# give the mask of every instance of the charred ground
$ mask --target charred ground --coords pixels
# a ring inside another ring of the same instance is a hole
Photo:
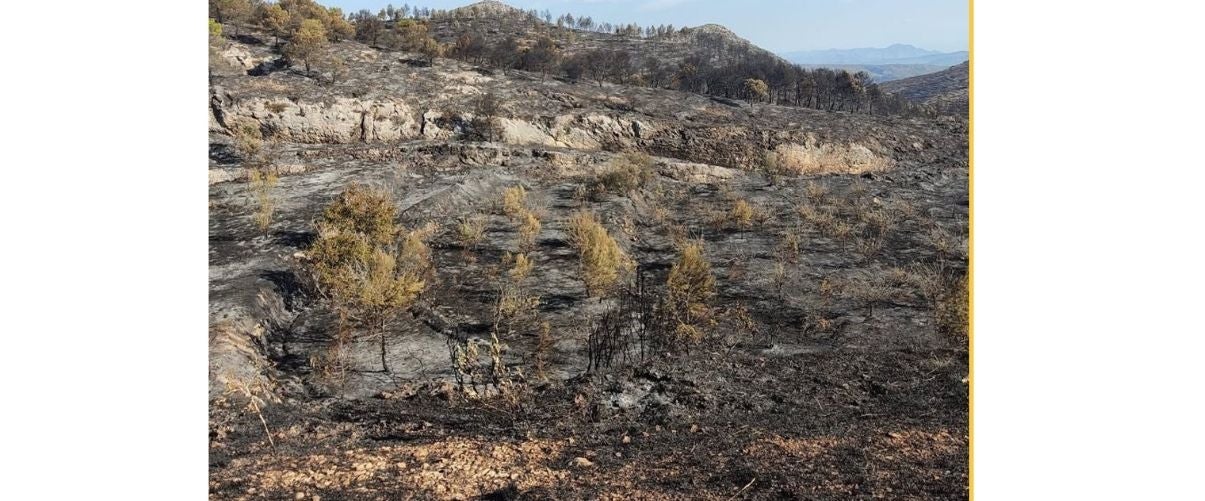
[[[820,499],[868,498],[959,499],[967,497],[967,358],[965,328],[949,330],[949,310],[958,295],[931,282],[935,274],[957,284],[966,275],[967,122],[960,118],[899,118],[746,103],[647,87],[581,83],[439,58],[427,65],[416,54],[380,50],[347,40],[333,45],[347,75],[332,82],[283,65],[271,35],[249,28],[241,38],[222,43],[210,93],[211,496],[216,498],[449,499],[681,498]],[[390,325],[387,350],[392,372],[378,373],[374,340],[355,340],[337,374],[321,363],[342,327],[330,304],[310,291],[301,272],[321,211],[352,181],[382,188],[397,201],[403,226],[442,225],[430,242],[436,275],[418,303]],[[621,307],[622,297],[588,298],[566,226],[570,213],[591,209],[637,265],[630,280],[663,285],[684,241],[701,241],[716,280],[715,323],[697,344],[666,346],[628,338],[608,365],[591,367],[591,344],[602,318]],[[542,226],[528,255],[535,265],[525,291],[540,298],[534,318],[501,335],[501,357],[517,390],[510,397],[457,387],[450,346],[489,345],[505,252],[519,252],[517,223],[500,208],[503,190],[521,185]],[[266,143],[263,163],[280,176],[271,224],[265,233],[254,222],[255,195],[238,142],[246,124]],[[649,154],[650,180],[631,191],[585,193],[631,151]],[[453,228],[466,217],[480,218],[483,236],[471,249],[461,244]],[[488,93],[501,103],[495,117],[483,123],[478,100]],[[751,209],[747,225],[731,215],[742,201]],[[548,322],[553,344],[541,348],[540,322]],[[534,367],[538,350],[546,350],[545,378]]]

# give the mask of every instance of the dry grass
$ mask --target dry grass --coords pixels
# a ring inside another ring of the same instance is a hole
[[[675,337],[678,342],[696,343],[704,337],[702,328],[712,323],[709,304],[715,293],[716,281],[711,269],[711,264],[704,256],[702,244],[697,241],[684,246],[678,260],[672,267],[667,280],[667,307],[670,317],[676,324]]]
[[[260,421],[270,445],[275,449],[275,443],[273,435],[263,414],[263,409],[270,403],[280,403],[281,401],[274,393],[269,383],[259,379],[247,379],[238,377],[228,373],[224,378],[226,389],[225,397],[236,397],[244,401],[244,409],[255,414]]]
[[[954,258],[965,258],[967,246],[965,238],[959,237],[935,222],[930,229],[924,236],[925,240],[934,250],[943,261]]]
[[[533,262],[529,259],[527,255],[523,253],[515,254],[506,253],[503,258],[503,264],[510,266],[507,274],[512,280],[521,281],[528,277],[534,268]]]
[[[253,214],[253,221],[257,228],[266,236],[269,231],[272,219],[276,209],[277,200],[273,192],[278,183],[279,179],[275,173],[260,169],[250,169],[248,177],[249,188],[255,199],[256,208]]]
[[[789,262],[793,263],[798,261],[801,255],[802,238],[799,231],[795,229],[788,228],[784,233],[778,247],[778,255]]]
[[[600,192],[607,192],[619,195],[626,194],[641,188],[653,178],[651,157],[641,152],[629,152],[612,160],[611,164],[608,170],[596,177],[594,184],[596,194]]]
[[[831,235],[834,227],[839,222],[836,213],[830,209],[813,204],[808,204],[804,203],[797,207],[797,211],[803,221],[810,224],[822,233]]]
[[[900,294],[898,289],[890,286],[879,273],[872,271],[865,271],[848,279],[842,284],[841,291],[845,296],[863,303],[868,309],[868,317],[873,317],[875,306],[896,297]]]
[[[527,191],[520,185],[504,189],[501,200],[503,214],[513,218],[517,217],[526,211]]]
[[[475,215],[464,219],[457,224],[456,229],[457,238],[463,248],[473,250],[483,240],[485,232],[485,219],[480,215]]]
[[[729,221],[736,225],[740,229],[745,230],[750,229],[757,214],[752,205],[747,201],[743,199],[736,199],[733,203],[729,213]]]
[[[587,211],[579,211],[572,215],[568,223],[568,231],[572,245],[579,253],[582,272],[588,295],[608,291],[618,280],[622,272],[631,267],[630,260],[603,226],[596,215]]]
[[[961,276],[945,282],[946,286],[942,292],[937,296],[937,300],[934,306],[934,314],[939,332],[951,336],[964,343],[968,340],[969,326],[969,307],[970,307],[968,282],[965,276]]]
[[[539,217],[534,212],[526,211],[519,217],[520,222],[519,231],[519,248],[524,251],[532,249],[541,230],[541,222]]]
[[[828,187],[824,184],[813,181],[809,181],[805,187],[805,193],[811,202],[818,204],[822,204],[827,198],[830,192]]]

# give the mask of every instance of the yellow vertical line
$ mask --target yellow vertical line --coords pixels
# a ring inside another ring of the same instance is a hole
[[[969,110],[968,121],[969,125],[968,136],[968,280],[968,367],[969,388],[968,409],[969,414],[968,431],[968,480],[969,500],[974,501],[974,387],[975,382],[974,369],[974,208],[974,61],[974,13],[973,0],[968,0],[969,11],[969,65],[968,100]]]

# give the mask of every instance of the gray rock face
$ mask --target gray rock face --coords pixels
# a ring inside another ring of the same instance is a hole
[[[412,110],[404,102],[393,100],[367,100],[339,97],[327,102],[296,102],[283,98],[255,98],[243,100],[219,100],[223,121],[227,124],[244,122],[256,124],[264,134],[282,141],[317,144],[363,142],[394,142],[420,137],[420,126],[414,119]],[[218,122],[211,119],[211,129]]]
[[[386,53],[366,52],[357,43],[337,45],[353,77],[327,86],[284,70],[257,77],[246,75],[224,77],[211,88],[210,132],[220,136],[235,122],[256,123],[265,135],[286,142],[311,144],[396,143],[419,139],[441,141],[466,138],[475,111],[465,103],[484,93],[494,93],[504,105],[498,120],[502,143],[596,151],[644,150],[654,155],[734,168],[754,168],[763,164],[765,152],[787,143],[818,149],[856,151],[856,156],[892,163],[964,156],[965,138],[966,121],[935,122],[885,118],[773,106],[734,109],[703,96],[655,89],[612,86],[604,88],[540,78],[519,72],[508,72],[509,77],[483,75],[468,64],[442,59],[431,67],[414,67]],[[242,51],[264,59],[271,57],[260,48],[243,45]],[[914,144],[930,145],[918,151]]]

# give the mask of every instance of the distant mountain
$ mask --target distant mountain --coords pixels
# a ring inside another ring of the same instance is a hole
[[[969,113],[969,63],[965,62],[939,72],[902,79],[886,83],[881,87],[884,92],[896,94],[909,100],[931,106],[940,112],[957,114],[965,116]]]
[[[873,65],[896,64],[913,64],[949,66],[968,60],[968,51],[950,52],[946,53],[923,49],[908,44],[894,44],[884,48],[833,49],[789,52],[782,54],[784,58],[794,63],[812,65]]]
[[[950,65],[912,64],[885,64],[881,65],[863,64],[800,64],[799,66],[809,69],[826,68],[837,70],[845,70],[851,73],[855,73],[859,71],[866,71],[877,84],[896,80],[940,71],[945,69]]]

